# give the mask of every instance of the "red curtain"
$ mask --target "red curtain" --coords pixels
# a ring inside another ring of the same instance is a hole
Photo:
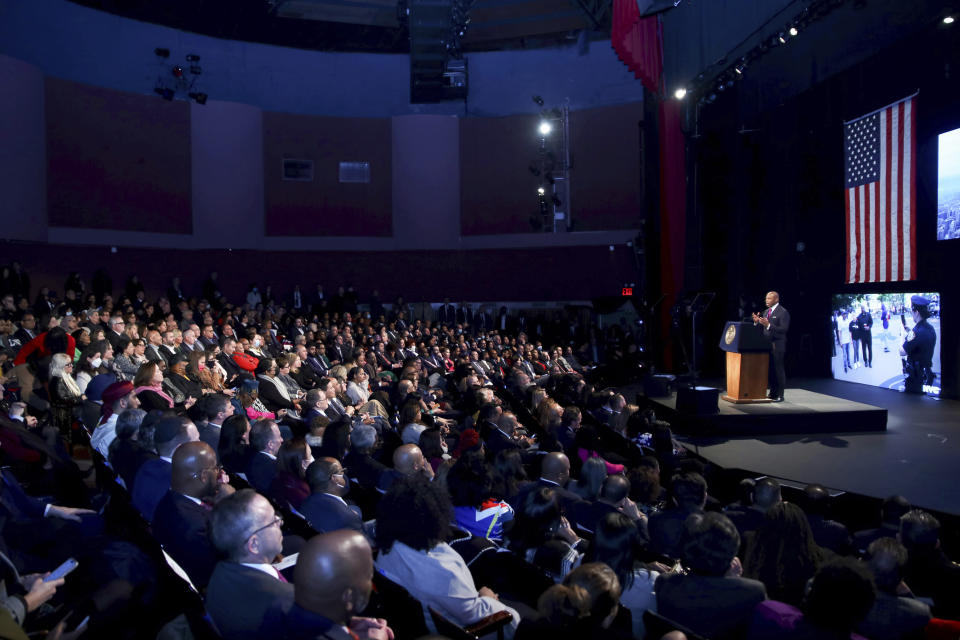
[[[660,22],[657,17],[641,18],[639,12],[636,0],[614,0],[611,34],[612,45],[618,56],[651,93],[659,93],[662,70],[662,42]]]

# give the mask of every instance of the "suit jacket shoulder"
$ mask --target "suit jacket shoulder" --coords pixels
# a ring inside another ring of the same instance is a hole
[[[301,512],[313,528],[321,533],[344,529],[351,529],[360,531],[362,527],[362,519],[355,511],[336,498],[322,493],[314,493],[305,500],[301,507]]]
[[[293,585],[270,576],[264,572],[235,562],[221,561],[216,565],[207,589],[206,607],[214,621],[221,636],[226,640],[244,640],[265,637],[260,630],[267,612],[273,606],[289,607],[293,601]]]

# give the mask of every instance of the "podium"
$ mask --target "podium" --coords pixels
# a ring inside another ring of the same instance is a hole
[[[771,350],[771,343],[763,334],[762,328],[750,322],[731,321],[726,323],[719,347],[726,352],[726,394],[722,396],[724,400],[733,403],[754,403],[771,402],[766,397],[769,369],[769,354]]]

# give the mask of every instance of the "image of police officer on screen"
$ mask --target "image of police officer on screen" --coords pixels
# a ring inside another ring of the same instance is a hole
[[[923,393],[923,384],[932,384],[934,377],[932,369],[932,360],[936,343],[936,334],[934,329],[927,321],[930,316],[929,306],[931,301],[921,295],[913,295],[911,299],[911,307],[915,325],[908,334],[906,340],[900,350],[900,355],[904,357],[905,391],[909,393]]]

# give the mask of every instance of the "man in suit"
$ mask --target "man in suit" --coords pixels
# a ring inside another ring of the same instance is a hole
[[[349,492],[349,481],[341,464],[336,458],[324,457],[316,460],[307,468],[306,477],[312,493],[302,504],[300,511],[315,530],[322,533],[344,529],[362,531],[362,521],[359,509],[346,503],[344,496]]]
[[[162,343],[158,351],[160,355],[165,361],[168,367],[179,351],[176,345],[176,335],[173,329],[169,329],[163,332],[162,337]]]
[[[907,551],[901,543],[890,537],[882,537],[872,542],[868,548],[867,565],[873,575],[876,588],[876,599],[870,611],[857,627],[857,632],[867,637],[879,640],[891,640],[903,638],[924,638],[923,630],[932,618],[929,606],[910,595],[901,595],[898,591],[903,583],[903,573],[907,560]]]
[[[162,346],[162,337],[159,331],[155,330],[149,330],[146,335],[146,339],[147,345],[144,354],[148,362],[167,363],[166,359],[161,354],[160,350]]]
[[[885,537],[896,538],[900,524],[900,518],[911,510],[911,506],[905,497],[898,495],[893,495],[885,498],[881,506],[881,527],[857,531],[853,536],[854,550],[861,555],[865,555],[870,544],[877,539]]]
[[[742,568],[737,552],[740,542],[736,528],[725,515],[711,512],[698,514],[686,520],[682,557],[690,573],[685,575],[680,573],[662,574],[655,584],[657,612],[669,619],[713,640],[732,640],[744,638],[755,606],[766,599],[765,586],[759,581],[742,578]]]
[[[234,414],[235,408],[228,397],[223,394],[217,393],[207,395],[202,398],[203,409],[208,420],[199,430],[200,439],[208,444],[214,451],[218,450],[222,422]]]
[[[212,510],[210,530],[214,546],[226,559],[217,563],[209,582],[206,597],[206,607],[224,640],[251,640],[265,636],[261,630],[267,611],[274,606],[290,607],[293,601],[293,586],[271,564],[282,550],[283,538],[280,527],[282,522],[267,499],[249,488],[223,498]]]
[[[456,316],[456,309],[450,302],[449,298],[444,298],[443,304],[437,309],[437,323],[441,325],[449,325],[454,323]]]
[[[356,615],[367,607],[372,589],[373,561],[370,546],[363,536],[353,531],[337,531],[313,537],[300,551],[294,577],[294,604],[289,607],[274,606],[268,616],[268,626],[275,637],[285,640],[305,638],[325,638],[329,640],[388,640],[395,636],[384,619],[363,618]]]
[[[790,322],[790,314],[780,303],[779,293],[772,291],[766,294],[765,301],[768,310],[763,314],[753,314],[753,321],[763,327],[764,336],[771,342],[772,349],[770,362],[769,385],[770,389],[768,398],[778,402],[784,400],[785,378],[784,361]]]
[[[120,340],[124,335],[125,323],[123,317],[119,315],[115,315],[109,319],[109,328],[105,333],[105,337],[112,347],[114,351],[119,353],[118,349]]]
[[[651,540],[650,549],[655,552],[673,558],[681,557],[685,523],[689,516],[703,513],[707,498],[707,483],[701,475],[696,473],[685,473],[674,477],[671,488],[676,507],[655,513],[650,519],[648,525]],[[734,532],[739,545],[739,536],[734,525]],[[737,548],[734,548],[733,555],[737,554]]]
[[[521,508],[527,495],[533,491],[543,488],[548,488],[555,491],[562,506],[567,509],[581,500],[579,496],[566,488],[570,475],[570,463],[568,458],[565,454],[558,452],[552,452],[543,456],[540,478],[536,482],[530,483],[521,489],[512,505],[516,511]]]
[[[349,472],[349,478],[365,489],[374,489],[381,475],[388,467],[372,457],[372,453],[377,441],[377,433],[376,428],[370,425],[358,424],[353,429],[350,434],[351,451],[345,456],[344,462]]]
[[[246,372],[234,361],[233,356],[236,349],[237,343],[234,338],[227,337],[222,340],[221,349],[221,353],[217,358],[217,360],[227,373],[227,379],[224,384],[230,388],[239,386],[241,379],[245,377],[249,378],[250,374]]]
[[[171,469],[171,487],[157,506],[152,524],[152,535],[186,572],[197,589],[202,590],[206,588],[217,561],[216,551],[211,542],[209,534],[211,505],[219,497],[224,497],[233,491],[217,463],[216,454],[207,443],[197,441],[182,444],[173,454]]]
[[[731,509],[725,513],[735,525],[742,540],[746,538],[747,534],[756,531],[764,521],[765,515],[772,507],[781,502],[781,488],[779,483],[776,479],[768,477],[756,482],[753,491],[753,502],[748,506],[742,506],[738,509]]]
[[[20,328],[12,336],[18,340],[20,345],[25,345],[36,337],[37,333],[36,328],[36,317],[32,312],[28,311],[22,315],[20,322]]]
[[[143,463],[137,473],[131,495],[133,504],[148,522],[153,521],[157,506],[171,486],[172,458],[176,449],[183,443],[199,441],[199,433],[193,422],[188,419],[175,416],[158,420],[155,430],[154,440],[159,456]]]
[[[251,456],[246,471],[247,478],[251,486],[262,494],[267,494],[277,472],[277,460],[276,456],[282,442],[282,437],[278,426],[275,421],[267,419],[257,420],[252,426],[249,435],[250,444],[256,453]]]

